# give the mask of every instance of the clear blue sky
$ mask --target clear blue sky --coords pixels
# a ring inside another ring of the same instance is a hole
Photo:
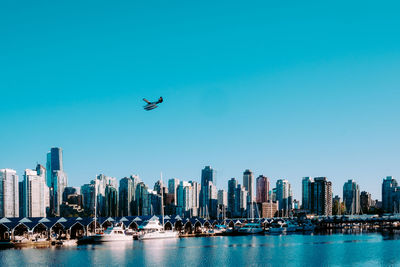
[[[277,178],[286,178],[292,183],[295,198],[301,198],[301,176],[327,176],[334,184],[334,194],[342,195],[342,186],[347,179],[354,178],[363,190],[371,191],[374,198],[380,198],[382,178],[388,174],[400,178],[400,21],[398,1],[305,1],[256,1],[245,3],[241,1],[98,1],[5,1],[0,2],[0,168],[15,168],[21,177],[25,168],[34,168],[37,162],[44,164],[47,151],[54,145],[64,148],[64,165],[71,185],[79,186],[100,173],[119,178],[136,172],[152,187],[162,170],[167,178],[199,179],[203,165],[212,165],[218,172],[218,187],[225,187],[229,178],[236,177],[242,182],[242,172],[247,168],[270,177],[274,185]],[[166,101],[153,112],[144,112],[142,98],[155,99],[162,95]]]

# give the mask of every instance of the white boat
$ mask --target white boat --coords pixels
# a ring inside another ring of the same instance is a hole
[[[225,225],[215,225],[213,231],[214,234],[221,234],[225,233],[227,229]]]
[[[124,229],[120,226],[115,226],[111,227],[108,227],[104,233],[94,235],[93,238],[95,242],[107,242],[126,241],[133,241],[133,237],[134,236],[125,234],[125,233]]]
[[[142,231],[142,232],[138,237],[139,240],[157,239],[174,238],[178,238],[178,232],[170,230],[164,230],[158,218],[153,217],[149,220],[145,222],[145,224],[141,227]]]
[[[148,232],[138,236],[139,240],[143,240],[160,239],[169,239],[173,238],[175,239],[179,237],[177,232],[176,231],[166,230],[162,230],[158,231]]]
[[[260,223],[248,223],[238,229],[238,233],[242,234],[246,234],[250,235],[255,234],[260,234],[264,232],[264,230]]]
[[[63,246],[76,246],[77,244],[77,240],[71,239],[69,240],[62,240],[61,243]]]

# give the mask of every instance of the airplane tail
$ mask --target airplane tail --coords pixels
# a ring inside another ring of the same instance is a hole
[[[161,96],[158,101],[158,103],[162,103],[163,102],[163,98]]]

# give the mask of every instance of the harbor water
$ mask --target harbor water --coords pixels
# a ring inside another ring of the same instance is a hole
[[[170,240],[159,240],[137,241],[117,243],[107,243],[92,245],[83,245],[68,247],[9,249],[0,250],[0,266],[72,266],[76,267],[96,265],[103,266],[122,266],[126,265],[137,266],[400,266],[400,235],[383,235],[376,233],[371,234],[354,234],[306,235],[298,234],[288,235],[226,236],[194,238],[185,238]]]

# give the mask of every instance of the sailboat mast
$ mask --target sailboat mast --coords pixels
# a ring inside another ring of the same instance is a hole
[[[95,197],[94,195],[95,200],[94,207],[95,205],[94,210],[95,208],[94,213],[95,213],[94,216],[94,231],[96,235],[97,221],[97,176],[95,179],[95,188],[94,193]]]
[[[252,196],[250,196],[251,198],[251,212],[252,220],[254,220],[254,205]]]
[[[162,173],[161,171],[160,177],[161,193],[161,208],[162,220],[162,224],[164,230],[164,213],[163,198],[163,180]]]

